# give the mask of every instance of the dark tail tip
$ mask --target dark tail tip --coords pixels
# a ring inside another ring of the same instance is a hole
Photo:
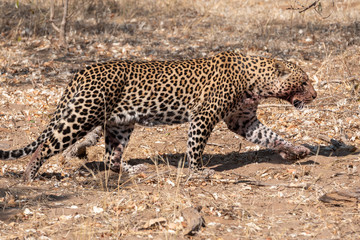
[[[4,160],[9,158],[10,154],[9,155],[9,151],[6,151],[0,150],[0,159],[4,159]]]

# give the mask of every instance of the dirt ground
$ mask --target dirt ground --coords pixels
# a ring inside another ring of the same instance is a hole
[[[228,130],[223,123],[218,124],[213,132],[205,150],[204,163],[216,173],[208,179],[195,178],[187,181],[188,171],[183,162],[186,145],[188,124],[148,128],[137,125],[123,159],[133,164],[145,163],[147,170],[133,176],[108,172],[102,170],[103,138],[97,145],[87,149],[86,158],[65,159],[62,155],[53,156],[40,170],[40,177],[27,185],[20,178],[31,156],[11,161],[0,161],[0,239],[250,239],[360,239],[360,149],[360,23],[359,19],[360,3],[356,0],[326,1],[299,14],[299,10],[315,1],[237,1],[233,0],[215,1],[158,1],[152,0],[84,1],[79,4],[70,3],[70,14],[68,28],[68,44],[65,49],[60,46],[56,34],[48,20],[48,1],[38,1],[21,1],[19,6],[12,1],[0,1],[0,149],[13,149],[21,147],[36,139],[48,122],[64,88],[74,72],[94,62],[116,59],[150,60],[179,59],[209,56],[228,49],[240,49],[245,53],[283,58],[297,63],[309,74],[319,97],[303,110],[299,112],[287,103],[276,100],[265,100],[259,108],[258,116],[261,121],[288,140],[297,144],[303,144],[311,149],[313,155],[296,162],[286,162],[273,152],[248,142]],[[201,215],[205,223],[193,236],[185,235]],[[61,7],[56,4],[55,21],[61,22]]]

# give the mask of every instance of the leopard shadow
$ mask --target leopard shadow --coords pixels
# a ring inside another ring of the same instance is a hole
[[[277,153],[268,149],[263,150],[243,152],[238,152],[236,151],[225,154],[204,154],[203,158],[203,162],[205,166],[219,172],[236,169],[250,164],[266,162],[266,163],[279,164],[285,164],[290,165],[294,163],[294,161],[289,161],[284,159]],[[146,163],[151,165],[158,164],[168,165],[178,167],[180,162],[185,159],[185,153],[178,153],[176,154],[164,154],[151,158],[143,158],[131,159],[127,162],[131,165],[134,165]],[[327,157],[341,157],[351,155],[359,155],[360,151],[349,151],[345,149],[333,149],[331,145],[318,147],[314,145],[305,144],[303,145],[312,151],[309,157],[316,155]],[[105,170],[105,166],[103,162],[90,162],[85,164],[85,167],[94,170],[98,170],[102,171]],[[297,161],[297,164],[302,165],[320,165],[317,162],[310,159],[304,159]],[[187,163],[184,164],[187,168]]]
[[[284,160],[280,155],[271,150],[258,150],[260,151],[238,152],[235,151],[230,153],[224,154],[204,154],[203,158],[203,162],[204,166],[208,167],[214,170],[219,172],[223,171],[236,169],[245,166],[249,164],[260,163],[264,162],[276,164],[293,164],[293,161]],[[185,159],[185,153],[178,153],[176,154],[164,154],[160,155],[150,158],[141,158],[131,159],[127,162],[131,165],[145,164],[154,165],[156,164],[161,165],[168,165],[177,167],[182,165],[181,161]],[[94,161],[83,164],[85,165],[78,170],[87,171],[105,171],[105,163],[97,161]],[[298,164],[302,165],[319,164],[311,160],[303,160]],[[187,162],[185,162],[185,167],[187,167]]]

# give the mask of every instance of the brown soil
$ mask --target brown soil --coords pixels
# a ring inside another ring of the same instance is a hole
[[[64,87],[74,72],[87,64],[116,58],[131,59],[175,59],[208,56],[224,50],[238,48],[246,52],[289,59],[300,65],[311,76],[319,97],[301,113],[283,101],[267,100],[259,108],[258,116],[268,126],[292,142],[308,146],[314,154],[295,163],[283,161],[277,154],[247,142],[227,129],[223,123],[216,125],[205,151],[204,163],[216,172],[208,179],[195,178],[187,181],[188,168],[181,166],[186,146],[188,124],[148,128],[137,126],[123,158],[132,164],[145,163],[149,169],[135,176],[102,171],[103,140],[87,150],[87,158],[66,160],[60,155],[54,156],[40,169],[40,177],[30,184],[24,184],[20,178],[30,157],[17,160],[0,162],[0,239],[229,239],[357,239],[360,235],[360,190],[359,186],[360,152],[356,147],[360,147],[360,76],[360,25],[358,13],[360,6],[356,0],[336,2],[334,7],[323,0],[322,11],[310,9],[301,14],[297,11],[285,10],[290,6],[299,8],[298,1],[240,1],[226,0],[219,1],[184,1],[95,1],[78,6],[72,6],[74,14],[70,19],[67,51],[61,48],[51,27],[44,20],[48,4],[24,3],[15,8],[12,1],[0,3],[0,102],[0,149],[15,149],[33,141],[46,126]],[[190,220],[181,213],[188,207],[201,207],[200,213],[206,224],[193,236],[184,236]]]

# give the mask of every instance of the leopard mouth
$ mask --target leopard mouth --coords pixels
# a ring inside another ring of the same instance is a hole
[[[296,108],[296,109],[301,110],[302,110],[309,101],[304,100],[301,98],[299,98],[299,96],[295,94],[296,95],[289,96],[286,100]]]
[[[306,99],[308,98],[302,99],[304,98],[299,98],[299,96],[295,96],[297,95],[290,97],[291,98],[287,100],[297,109],[300,110],[304,109],[304,108],[306,105],[311,103],[312,101],[312,99]]]
[[[305,104],[306,103],[300,100],[296,99],[295,99],[292,104],[293,104],[293,105],[296,109],[301,110],[304,108]]]
[[[309,104],[317,97],[317,93],[316,92],[313,88],[311,84],[307,84],[306,86],[308,86],[306,88],[302,88],[298,91],[294,91],[289,94],[286,99],[289,103],[293,105],[296,109],[300,110],[304,109],[305,106]]]

